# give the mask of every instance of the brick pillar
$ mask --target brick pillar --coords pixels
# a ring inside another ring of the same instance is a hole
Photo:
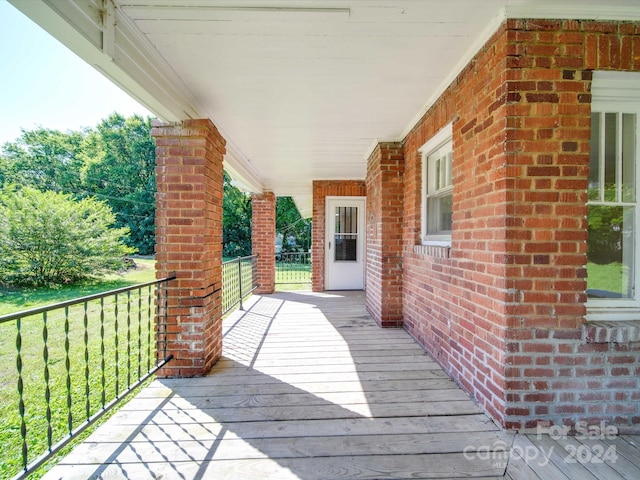
[[[275,216],[276,196],[271,192],[267,192],[262,194],[252,194],[252,253],[258,255],[257,264],[257,270],[258,288],[255,293],[262,294],[270,294],[274,292],[275,288]]]
[[[155,124],[152,131],[156,144],[156,179],[157,183],[156,226],[156,277],[161,278],[175,272],[177,279],[170,283],[168,295],[168,334],[167,353],[172,353],[175,357],[159,374],[163,376],[191,377],[206,374],[220,357],[222,348],[221,313],[222,210],[223,188],[223,159],[225,152],[225,141],[211,122],[207,119],[185,121],[180,125]]]
[[[369,312],[381,327],[401,327],[403,323],[403,283],[402,256],[403,213],[403,183],[404,163],[403,146],[399,143],[381,143],[373,151],[368,161],[366,184],[367,184],[367,228],[366,306]]]

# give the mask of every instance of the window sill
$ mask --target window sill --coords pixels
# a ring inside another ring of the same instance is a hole
[[[434,236],[424,239],[422,242],[422,246],[427,246],[446,247],[451,248],[451,238],[448,236]]]
[[[640,320],[635,320],[631,321],[605,321],[589,322],[583,326],[584,333],[584,337],[587,343],[621,343],[640,342]]]
[[[451,248],[450,241],[448,244],[445,242],[425,242],[421,245],[414,245],[414,253],[420,255],[425,256],[429,256],[439,258],[450,258],[450,254]]]

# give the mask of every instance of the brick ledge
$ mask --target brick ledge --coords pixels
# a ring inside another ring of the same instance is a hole
[[[602,321],[586,323],[583,327],[584,336],[586,343],[621,343],[640,342],[640,321],[612,321],[606,322]]]

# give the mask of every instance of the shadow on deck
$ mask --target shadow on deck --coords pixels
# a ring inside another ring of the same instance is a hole
[[[533,438],[500,430],[403,330],[380,330],[364,309],[364,292],[311,293],[300,292],[251,297],[244,312],[237,311],[224,320],[224,356],[205,378],[158,380],[139,394],[58,465],[44,478],[165,479],[258,479],[505,478],[545,478],[631,478],[604,462],[596,467],[612,470],[588,470],[581,464],[567,474],[551,460],[560,453],[562,445],[556,441],[557,450],[548,450],[556,440]],[[632,473],[640,473],[626,457],[640,452],[632,437],[623,440],[622,466]]]

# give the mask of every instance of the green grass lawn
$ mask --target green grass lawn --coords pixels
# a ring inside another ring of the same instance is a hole
[[[587,281],[589,289],[601,290],[606,291],[623,294],[627,294],[626,287],[626,283],[623,279],[628,278],[628,268],[620,263],[613,263],[602,265],[589,262],[587,265]]]
[[[276,262],[276,289],[280,291],[311,290],[311,274],[312,266],[309,262],[308,264],[298,263]]]
[[[0,289],[0,315],[6,314],[72,299],[110,290],[155,280],[155,259],[135,258],[136,267],[122,274],[112,274],[100,279],[87,280],[78,284],[47,288]]]
[[[0,478],[11,478],[20,469],[22,444],[20,429],[17,356],[19,342],[22,368],[23,398],[25,405],[25,418],[30,462],[45,451],[47,444],[47,415],[51,416],[53,445],[69,432],[69,410],[66,405],[71,404],[72,428],[77,428],[89,416],[102,409],[103,399],[107,403],[145,373],[155,361],[153,325],[149,325],[148,318],[154,315],[154,289],[146,287],[128,294],[89,302],[85,309],[84,305],[70,307],[67,314],[64,309],[52,311],[47,315],[46,328],[42,315],[21,318],[19,330],[17,320],[0,324],[0,449],[3,453],[0,463]],[[120,275],[111,275],[106,278],[58,288],[0,291],[0,312],[6,314],[154,280],[154,260],[136,259],[137,268]],[[49,375],[50,413],[47,412],[45,375]],[[44,358],[46,354],[49,360],[46,373]],[[85,401],[87,388],[89,392],[89,404]]]
[[[276,262],[276,290],[287,292],[298,290],[311,290],[311,263],[296,263]]]

